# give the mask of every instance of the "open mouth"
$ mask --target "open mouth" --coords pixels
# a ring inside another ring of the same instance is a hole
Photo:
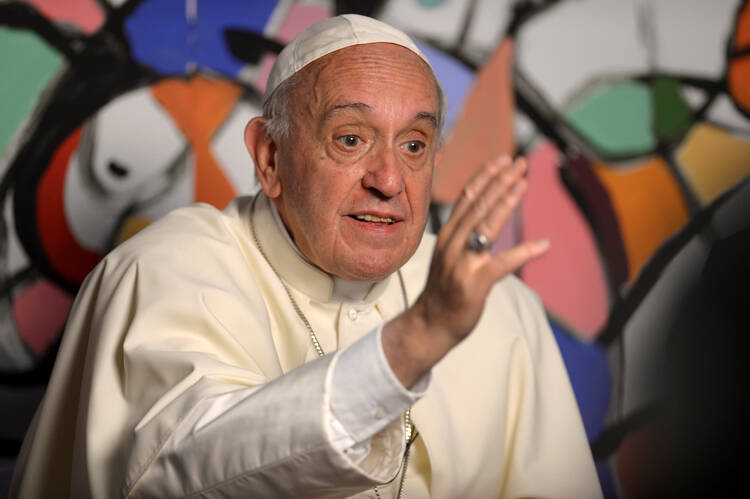
[[[392,218],[388,217],[380,217],[375,215],[369,214],[363,214],[359,215],[348,215],[352,218],[359,221],[372,223],[385,224],[389,225],[394,223],[396,221]]]

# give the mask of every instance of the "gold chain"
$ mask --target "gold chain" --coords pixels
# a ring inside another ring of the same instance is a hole
[[[258,199],[257,195],[253,201],[252,212],[249,218],[250,231],[254,241],[259,251],[282,285],[294,310],[308,331],[313,346],[319,357],[325,356],[325,353],[313,328],[293,297],[288,287],[275,268],[271,263],[257,237],[252,220],[252,214],[255,210],[255,203]],[[411,412],[408,408],[404,414],[404,426],[406,445],[403,462],[400,470],[401,474],[397,496],[398,499],[402,498],[409,458],[411,446],[419,435],[411,421]],[[397,270],[406,308],[408,306],[408,301],[405,284],[400,269]],[[377,499],[381,499],[377,486],[373,488]]]

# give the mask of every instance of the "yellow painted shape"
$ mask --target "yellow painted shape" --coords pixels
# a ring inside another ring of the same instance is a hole
[[[146,227],[151,224],[151,219],[141,216],[133,215],[126,218],[121,225],[115,239],[115,245],[118,245],[131,237]]]
[[[681,190],[663,160],[657,157],[651,157],[645,161],[632,166],[615,168],[600,162],[594,162],[594,171],[607,191],[615,213],[619,222],[629,266],[629,282],[633,281],[642,267],[666,238],[672,235],[687,222],[689,214]]]
[[[678,150],[676,156],[677,162],[691,187],[703,205],[708,204],[724,191],[734,185],[750,173],[750,140],[739,138],[722,129],[706,123],[698,123],[691,130]]]

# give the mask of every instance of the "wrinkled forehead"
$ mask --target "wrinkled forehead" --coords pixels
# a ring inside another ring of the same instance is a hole
[[[347,47],[326,55],[314,61],[293,76],[301,81],[305,80],[315,87],[324,84],[351,83],[353,79],[358,79],[360,83],[365,84],[376,81],[378,78],[398,76],[412,80],[416,86],[428,90],[433,90],[435,79],[431,67],[423,60],[410,51],[400,46],[388,43],[374,43]]]

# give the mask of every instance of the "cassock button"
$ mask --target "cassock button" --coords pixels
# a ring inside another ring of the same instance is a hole
[[[353,308],[348,311],[348,316],[351,321],[356,321],[356,320],[358,316],[358,312]]]

